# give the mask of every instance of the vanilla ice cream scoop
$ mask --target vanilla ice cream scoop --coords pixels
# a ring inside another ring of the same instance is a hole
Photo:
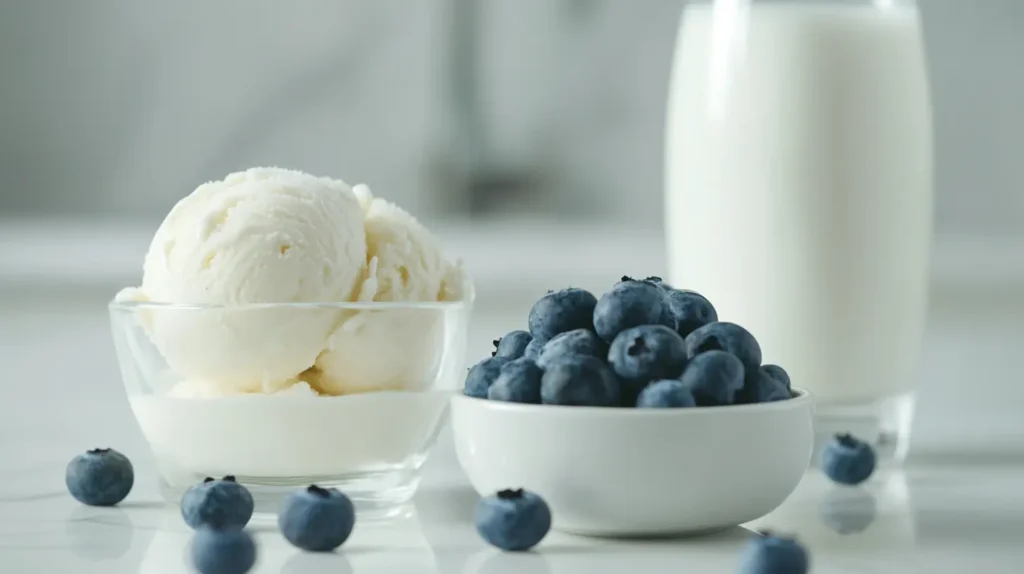
[[[147,309],[143,318],[148,334],[171,368],[186,378],[211,382],[224,388],[224,392],[264,392],[280,388],[280,384],[312,366],[343,316],[339,311],[325,307],[259,307],[251,304],[349,301],[358,288],[366,266],[366,243],[362,208],[352,189],[343,182],[278,168],[254,168],[201,186],[174,207],[155,235],[145,261],[142,287],[123,291],[121,297],[156,302],[215,306],[193,308]]]
[[[437,301],[447,265],[439,241],[414,217],[394,204],[376,197],[368,204],[364,223],[366,232],[367,258],[371,260],[376,258],[376,270],[377,290],[374,301]]]
[[[397,308],[360,311],[347,318],[332,334],[324,351],[317,359],[315,368],[309,375],[311,383],[323,393],[346,394],[379,390],[409,390],[427,386],[432,382],[444,340],[445,310],[436,308]],[[457,299],[461,296],[464,277],[460,267],[446,261],[437,238],[411,215],[392,203],[374,197],[366,186],[355,186],[364,208],[368,263],[359,298],[381,302],[432,302]]]
[[[141,291],[152,301],[226,305],[230,304],[349,301],[366,261],[366,241],[361,207],[352,189],[343,182],[278,168],[256,168],[226,176],[224,180],[203,184],[173,208],[156,233],[146,257]]]

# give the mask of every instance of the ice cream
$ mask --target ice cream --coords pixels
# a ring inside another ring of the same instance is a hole
[[[157,232],[145,260],[142,290],[150,300],[181,303],[230,304],[349,301],[366,261],[366,241],[361,207],[352,189],[343,182],[283,169],[259,168],[229,175],[223,180],[202,185],[173,208]]]
[[[429,307],[360,312],[345,321],[330,336],[327,347],[317,359],[315,369],[306,375],[321,392],[332,394],[347,394],[384,389],[407,389],[430,382],[428,375],[438,362],[444,322],[443,311]],[[464,280],[460,269],[444,259],[437,239],[412,216],[394,204],[373,196],[365,186],[357,186],[364,206],[368,265],[361,298],[381,302],[434,302],[451,296],[452,292],[445,282],[460,283]]]
[[[367,259],[377,259],[376,273],[377,289],[374,301],[434,301],[438,299],[446,263],[439,244],[435,237],[412,216],[397,206],[379,198],[373,198],[367,209],[364,222],[366,235]]]
[[[277,168],[253,168],[201,186],[172,209],[156,233],[144,262],[142,286],[123,290],[117,299],[191,305],[171,308],[151,307],[139,313],[145,330],[172,370],[188,381],[177,396],[214,397],[242,393],[275,393],[304,380],[321,394],[342,394],[375,390],[416,388],[429,379],[443,340],[444,311],[435,309],[344,310],[329,306],[259,306],[274,303],[403,302],[431,302],[463,298],[465,278],[460,266],[447,262],[435,237],[410,214],[372,194],[368,187]]]

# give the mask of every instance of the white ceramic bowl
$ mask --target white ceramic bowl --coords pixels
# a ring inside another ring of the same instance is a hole
[[[451,417],[458,460],[476,491],[483,496],[505,488],[526,488],[544,496],[553,511],[554,528],[572,533],[601,536],[643,536],[697,533],[735,526],[759,518],[775,509],[793,492],[807,468],[813,447],[812,398],[799,389],[793,399],[765,404],[684,409],[649,410],[514,404],[459,396],[452,399]]]

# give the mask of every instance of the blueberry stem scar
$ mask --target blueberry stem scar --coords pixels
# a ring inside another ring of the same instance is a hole
[[[227,475],[222,478],[223,481],[232,482],[236,482],[236,477],[233,475]]]
[[[313,484],[307,488],[307,492],[321,498],[329,498],[329,491],[317,485]]]
[[[211,482],[215,480],[213,477],[207,476],[203,481],[203,483],[207,483]]]
[[[88,451],[91,454],[103,454],[108,452],[111,450],[108,448],[95,448]]]
[[[516,500],[522,498],[524,492],[522,488],[517,489],[508,489],[502,490],[497,493],[497,497],[502,500]]]
[[[631,356],[636,356],[642,353],[647,350],[647,348],[643,338],[641,337],[636,337],[633,342],[627,350],[627,354]]]
[[[836,435],[836,440],[843,446],[849,448],[855,447],[857,443],[856,439],[852,435],[848,433],[844,433]]]

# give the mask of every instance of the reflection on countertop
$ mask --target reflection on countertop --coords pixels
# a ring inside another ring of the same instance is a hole
[[[1024,513],[1024,495],[1019,493],[1024,467],[918,467],[882,473],[860,487],[837,487],[812,469],[793,495],[777,511],[749,524],[704,536],[677,539],[633,540],[596,539],[552,532],[532,553],[505,553],[486,546],[475,533],[472,518],[477,497],[456,471],[434,463],[417,498],[397,518],[358,522],[352,538],[337,552],[319,554],[300,552],[278,534],[273,516],[257,516],[249,526],[258,544],[257,572],[293,574],[327,572],[362,574],[424,573],[429,574],[593,574],[635,572],[735,572],[740,550],[758,529],[794,535],[809,547],[815,574],[893,572],[961,573],[966,571],[1014,573],[1024,556],[1019,544],[1024,524],[1015,518]],[[14,495],[0,484],[0,558],[7,572],[168,573],[188,572],[186,560],[191,533],[174,506],[165,506],[145,483],[121,508],[82,508],[69,497],[34,497],[30,491]],[[44,483],[63,470],[56,463],[31,471]],[[0,470],[6,475],[20,471],[6,466]]]

